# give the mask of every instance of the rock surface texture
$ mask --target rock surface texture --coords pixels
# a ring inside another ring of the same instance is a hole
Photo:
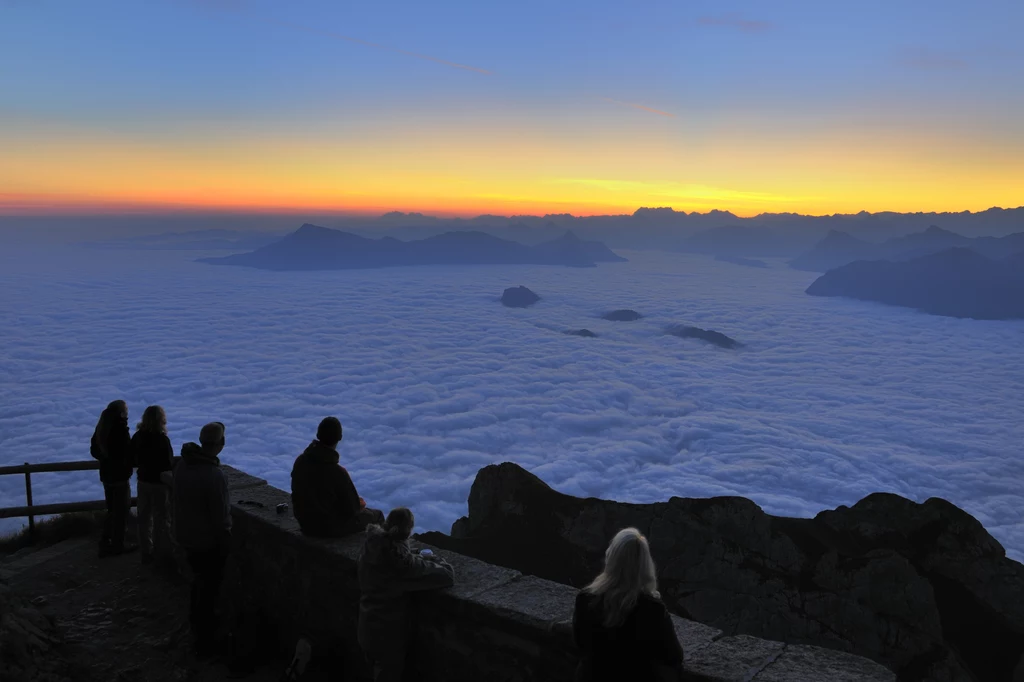
[[[661,593],[671,611],[722,630],[729,639],[749,635],[788,642],[788,655],[775,671],[778,680],[797,679],[802,665],[796,645],[814,645],[864,656],[886,664],[903,680],[1013,682],[1024,680],[1024,565],[1006,558],[1003,547],[972,516],[937,497],[920,504],[892,494],[871,494],[853,506],[822,512],[811,520],[771,516],[746,498],[671,499],[658,504],[631,504],[562,495],[516,464],[487,466],[478,473],[469,497],[469,515],[454,523],[451,536],[432,532],[421,537],[426,542],[530,574],[575,586],[583,586],[600,570],[607,541],[622,527],[635,526],[648,536],[659,571]]]

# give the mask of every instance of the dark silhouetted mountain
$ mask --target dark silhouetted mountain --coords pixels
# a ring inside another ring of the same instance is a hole
[[[808,294],[820,296],[840,296],[912,308],[936,315],[992,320],[1024,318],[1024,273],[1015,265],[1017,256],[997,261],[988,258],[970,249],[960,247],[905,261],[857,261],[827,272],[816,280],[807,290]]]
[[[621,309],[606,313],[602,317],[603,319],[611,321],[634,321],[640,319],[642,317],[638,312],[627,309]]]
[[[220,265],[235,265],[274,270],[311,270],[367,268],[416,265],[534,264],[592,267],[596,264],[590,254],[597,254],[606,259],[615,255],[599,244],[564,238],[556,245],[541,249],[502,239],[483,232],[473,231],[447,232],[415,241],[401,241],[392,237],[373,239],[342,231],[306,224],[288,236],[253,252],[217,258],[206,258],[203,262]]]
[[[715,260],[734,264],[747,267],[765,268],[768,266],[764,261],[734,256],[722,255],[716,255]]]
[[[1024,249],[1024,233],[1016,233],[999,238],[989,237],[970,238],[932,225],[927,230],[890,239],[880,244],[869,243],[842,232],[832,231],[812,249],[790,262],[790,266],[796,269],[823,272],[860,260],[908,260],[957,247],[967,248],[993,259],[1000,259]]]
[[[880,252],[883,258],[894,260],[907,260],[956,247],[970,247],[973,240],[969,238],[933,225],[924,231],[894,238],[886,241],[880,247]]]
[[[502,304],[508,307],[514,307],[525,308],[539,301],[540,297],[531,290],[524,286],[512,287],[505,289],[501,298]]]
[[[823,272],[857,260],[864,260],[878,257],[878,245],[867,242],[840,231],[832,230],[809,251],[789,262],[790,266],[796,269],[819,272]]]
[[[573,330],[564,332],[569,335],[591,338],[597,337],[597,334],[593,332],[588,329],[581,329],[577,330]]]
[[[947,501],[933,497],[921,503],[890,493],[871,493],[852,506],[823,511],[813,518],[790,518],[768,514],[752,501],[741,497],[681,498],[642,504],[575,497],[556,491],[515,463],[483,467],[478,473],[468,496],[468,515],[454,522],[450,536],[435,532],[418,536],[428,544],[547,579],[582,588],[601,571],[608,542],[622,528],[635,527],[648,538],[663,602],[675,613],[723,630],[726,635],[744,634],[794,644],[811,644],[865,656],[888,665],[902,682],[969,681],[1013,682],[1015,669],[1024,671],[1024,565],[1006,557],[1005,550],[974,517]],[[826,669],[772,680],[833,680]]]
[[[619,256],[613,252],[601,242],[580,240],[571,230],[566,230],[564,234],[556,239],[539,244],[534,247],[539,252],[559,261],[568,261],[575,258],[582,259],[587,263],[608,262],[624,262],[628,260]]]
[[[698,339],[726,349],[732,349],[740,346],[740,343],[724,334],[716,331],[704,329],[692,326],[679,325],[669,329],[667,333],[682,338],[689,338]]]

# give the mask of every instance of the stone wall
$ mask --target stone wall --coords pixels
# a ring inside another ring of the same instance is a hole
[[[417,630],[412,663],[418,679],[428,681],[550,682],[570,680],[577,660],[570,629],[576,589],[435,548],[455,569],[456,587],[419,596],[417,604]],[[289,654],[299,636],[308,637],[319,651],[329,651],[350,680],[367,674],[355,640],[359,596],[355,566],[362,539],[320,540],[303,537],[291,513],[276,514],[276,505],[290,502],[290,495],[238,470],[225,467],[231,489],[234,521],[234,543],[226,591],[237,613],[268,624],[277,645]],[[795,682],[827,680],[834,682],[895,680],[894,674],[876,663],[844,653],[809,646],[785,644],[746,636],[725,636],[717,629],[673,616],[686,657],[685,667],[693,680],[761,682]]]

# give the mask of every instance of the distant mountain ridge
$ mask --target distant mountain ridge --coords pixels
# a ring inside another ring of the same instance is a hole
[[[846,297],[917,309],[934,315],[990,320],[1024,319],[1024,251],[996,261],[967,247],[956,247],[904,261],[857,261],[829,271],[817,279],[806,291],[809,295]]]
[[[305,221],[374,239],[389,236],[405,241],[418,240],[452,231],[477,231],[530,246],[557,239],[568,229],[585,241],[599,241],[613,249],[685,251],[730,257],[798,257],[834,230],[873,244],[927,229],[931,224],[967,237],[1001,236],[1024,231],[1024,207],[1008,209],[995,208],[980,212],[938,213],[867,213],[808,216],[791,213],[763,214],[745,219],[727,211],[688,212],[665,208],[641,208],[630,214],[577,217],[569,214],[495,216],[482,215],[471,218],[445,218],[415,213],[392,212],[374,217],[338,216],[308,217]],[[110,229],[113,225],[130,237],[112,238],[103,244],[136,240],[135,235],[156,226],[181,230],[185,224],[207,229],[214,226],[241,235],[254,232],[283,234],[292,217],[283,215],[217,215],[185,217],[105,216],[101,218],[82,218],[75,223]],[[197,232],[169,236],[166,246],[138,244],[138,248],[172,248],[170,241],[198,243],[204,241],[217,248],[228,247],[222,240],[235,238],[223,233],[215,244]],[[736,240],[737,228],[752,228],[752,240]],[[43,220],[21,220],[42,226]]]
[[[529,264],[592,267],[598,262],[621,262],[625,260],[600,243],[581,240],[569,230],[555,240],[529,246],[477,231],[460,231],[446,232],[420,240],[404,241],[388,236],[376,239],[307,223],[279,240],[250,252],[200,260],[209,264],[241,266],[272,270],[314,270],[353,269],[421,265],[466,265]]]
[[[789,262],[794,269],[823,272],[860,260],[908,260],[953,248],[967,248],[979,254],[996,260],[1008,257],[1024,250],[1024,231],[1001,237],[984,237],[972,238],[932,225],[926,230],[893,238],[879,244],[871,243],[857,238],[845,232],[831,231],[810,250]]]

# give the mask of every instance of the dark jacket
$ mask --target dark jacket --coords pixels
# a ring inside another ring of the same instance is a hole
[[[406,541],[397,539],[390,535],[378,524],[367,526],[365,542],[358,561],[358,579],[361,592],[358,628],[358,641],[364,652],[374,660],[384,660],[396,656],[404,656],[410,627],[411,605],[411,593],[447,587],[454,585],[454,569],[439,559],[428,560],[413,552]]]
[[[97,428],[92,437],[90,451],[93,457],[100,462],[100,479],[104,484],[128,482],[133,474],[131,440],[127,419],[115,414],[104,414],[100,421],[106,427],[102,429]]]
[[[308,535],[323,537],[339,537],[353,532],[353,524],[362,506],[361,500],[348,472],[339,465],[339,455],[337,451],[314,440],[295,461],[291,475],[293,512],[303,532]]]
[[[666,607],[659,599],[641,594],[635,607],[618,627],[609,628],[604,625],[600,598],[582,591],[576,597],[573,625],[574,639],[581,652],[581,659],[576,675],[576,682],[620,682],[631,679],[640,682],[682,679],[683,652]]]
[[[137,430],[131,439],[131,443],[134,463],[138,470],[137,475],[140,482],[156,484],[161,483],[160,474],[172,470],[173,449],[170,440],[166,434],[150,431]]]
[[[187,550],[198,550],[227,549],[230,540],[231,518],[230,503],[226,479],[220,468],[218,457],[206,454],[198,444],[190,442],[182,445],[180,462],[174,467],[173,484],[173,500],[176,536],[178,543]]]

